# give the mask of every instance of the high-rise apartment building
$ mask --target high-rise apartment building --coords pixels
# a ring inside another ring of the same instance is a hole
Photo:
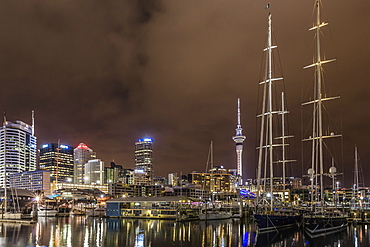
[[[84,182],[85,184],[102,185],[104,182],[104,163],[102,160],[98,159],[93,159],[95,160],[90,160],[85,164],[84,169]]]
[[[110,163],[110,167],[104,167],[104,176],[105,174],[104,182],[107,184],[111,183],[115,183],[119,181],[119,177],[120,179],[122,176],[122,171],[123,169],[121,165],[116,165],[114,161]]]
[[[125,184],[136,184],[134,183],[135,177],[135,171],[132,169],[122,169],[122,175],[119,179],[119,181]]]
[[[139,139],[135,144],[135,184],[140,185],[152,185],[153,183],[154,170],[153,167],[153,141],[151,138],[145,137],[147,138]]]
[[[178,184],[179,177],[178,179],[177,174],[178,173],[172,173],[168,174],[168,185],[173,186],[177,186]]]
[[[40,160],[39,164],[41,169],[48,170],[51,174],[50,173],[51,182],[63,183],[68,182],[72,182],[73,176],[73,165],[74,167],[73,148],[67,145],[54,143],[48,143],[50,144],[45,144],[41,147],[40,152]]]
[[[74,150],[74,183],[81,184],[85,183],[84,182],[84,167],[86,163],[90,160],[96,159],[96,153],[84,143],[80,143]]]
[[[4,187],[6,180],[6,186],[9,187],[9,180],[8,176],[11,174],[35,170],[36,168],[36,160],[37,148],[36,143],[37,139],[34,135],[34,124],[30,125],[25,123],[21,121],[10,122],[8,121],[4,121],[3,125],[0,129],[0,186]]]

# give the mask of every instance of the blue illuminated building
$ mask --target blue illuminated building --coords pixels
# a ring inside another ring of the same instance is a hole
[[[65,183],[66,182],[72,182],[73,177],[74,165],[74,159],[73,157],[74,151],[73,147],[67,145],[54,143],[48,143],[50,144],[45,144],[41,146],[40,151],[40,169],[46,170],[50,171],[51,182]]]
[[[148,137],[144,137],[146,138],[139,139],[135,144],[135,168],[134,183],[138,185],[152,185],[153,183],[154,172],[153,165],[153,139]]]

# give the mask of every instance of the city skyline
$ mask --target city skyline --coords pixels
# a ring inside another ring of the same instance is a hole
[[[98,157],[107,162],[114,160],[125,167],[134,168],[134,144],[138,139],[148,136],[154,139],[153,150],[155,176],[165,176],[169,173],[185,174],[194,171],[203,172],[206,167],[209,142],[214,141],[214,166],[223,166],[229,169],[236,169],[235,143],[231,138],[235,133],[235,101],[240,98],[243,133],[247,138],[243,144],[243,167],[244,179],[255,178],[256,156],[256,118],[257,98],[263,51],[265,45],[268,11],[272,13],[274,35],[277,41],[285,80],[286,95],[296,152],[295,176],[300,176],[308,167],[300,162],[301,139],[300,109],[302,101],[302,85],[312,78],[311,72],[303,71],[303,67],[312,62],[313,34],[307,30],[312,26],[312,13],[314,1],[296,1],[272,2],[269,10],[264,9],[268,1],[217,0],[201,1],[127,1],[102,3],[98,1],[50,2],[35,0],[27,2],[5,1],[1,10],[0,69],[2,88],[0,95],[0,107],[4,110],[9,121],[20,120],[27,123],[31,123],[31,111],[35,110],[35,133],[39,147],[44,143],[61,142],[75,147],[82,141],[96,152]],[[332,94],[341,96],[341,110],[333,113],[343,115],[343,164],[347,188],[351,184],[354,164],[354,148],[356,144],[365,175],[370,170],[366,163],[370,157],[367,142],[370,132],[368,125],[369,114],[365,108],[370,102],[368,95],[370,88],[366,73],[370,58],[367,47],[370,40],[370,34],[366,28],[370,20],[368,13],[370,2],[363,0],[355,2],[340,0],[334,2],[324,1],[324,21],[329,23],[329,29],[325,30],[326,54],[328,58],[336,57],[338,61],[325,67],[327,87]]]

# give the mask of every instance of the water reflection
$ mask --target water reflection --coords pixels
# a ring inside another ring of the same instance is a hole
[[[135,246],[139,247],[146,246],[168,246],[169,242],[173,246],[232,246],[232,243],[238,243],[239,230],[238,225],[232,224],[232,220],[224,221],[201,222],[197,221],[193,222],[180,222],[168,221],[146,220],[114,219],[107,219],[106,222],[107,230],[109,237],[106,238],[105,246]]]
[[[22,246],[22,247],[27,245],[29,235],[32,230],[32,226],[26,226],[18,224],[13,223],[1,224],[0,222],[0,246]],[[29,234],[23,234],[23,232],[27,232]]]
[[[291,246],[294,246],[297,241],[299,240],[299,236],[298,231],[290,230],[283,230],[285,231],[274,232],[259,234],[256,237],[256,242],[255,246],[281,246],[279,245],[282,241],[282,243],[286,242],[290,240]],[[286,246],[286,245],[287,244],[283,245]]]
[[[24,225],[12,223],[0,223],[0,246],[9,246],[16,247],[20,246],[37,247],[45,246],[50,247],[73,247],[77,246],[90,247],[124,246],[147,247],[165,246],[202,247],[214,246],[227,247],[266,246],[278,247],[301,246],[329,246],[360,246],[369,247],[370,239],[369,226],[365,225],[349,226],[346,231],[322,238],[312,239],[304,235],[303,230],[264,234],[257,235],[253,222],[232,219],[226,220],[203,222],[205,221],[182,222],[151,220],[117,219],[105,219],[82,217],[71,217],[67,218],[40,218],[37,224],[31,225]]]
[[[368,243],[367,247],[368,246],[370,245],[370,236],[368,228],[369,230],[370,225],[356,225],[352,227],[352,231],[349,231],[348,233],[351,237],[353,240],[354,246],[357,247],[361,246],[365,246],[364,243]]]
[[[78,217],[54,218],[40,218],[35,226],[34,237],[34,241],[35,245],[28,245],[31,246],[45,246],[64,247],[82,246],[86,247],[95,246],[103,246],[103,240],[106,236],[105,227],[105,222],[101,219],[94,219],[80,216]]]

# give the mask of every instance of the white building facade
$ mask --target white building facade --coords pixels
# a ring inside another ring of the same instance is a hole
[[[90,160],[96,159],[96,153],[84,143],[80,143],[74,150],[74,183],[79,184],[83,184],[84,182],[84,173],[85,175],[84,168],[85,164]]]
[[[85,164],[84,169],[84,182],[85,184],[98,185],[102,185],[104,182],[104,163],[102,160],[98,159],[93,159],[95,160],[90,160]]]
[[[0,129],[0,187],[4,187],[6,182],[6,186],[9,187],[10,186],[9,179],[9,174],[19,173],[27,171],[31,171],[36,170],[37,160],[37,139],[34,135],[34,127],[21,121],[17,121],[13,122],[5,121]]]

